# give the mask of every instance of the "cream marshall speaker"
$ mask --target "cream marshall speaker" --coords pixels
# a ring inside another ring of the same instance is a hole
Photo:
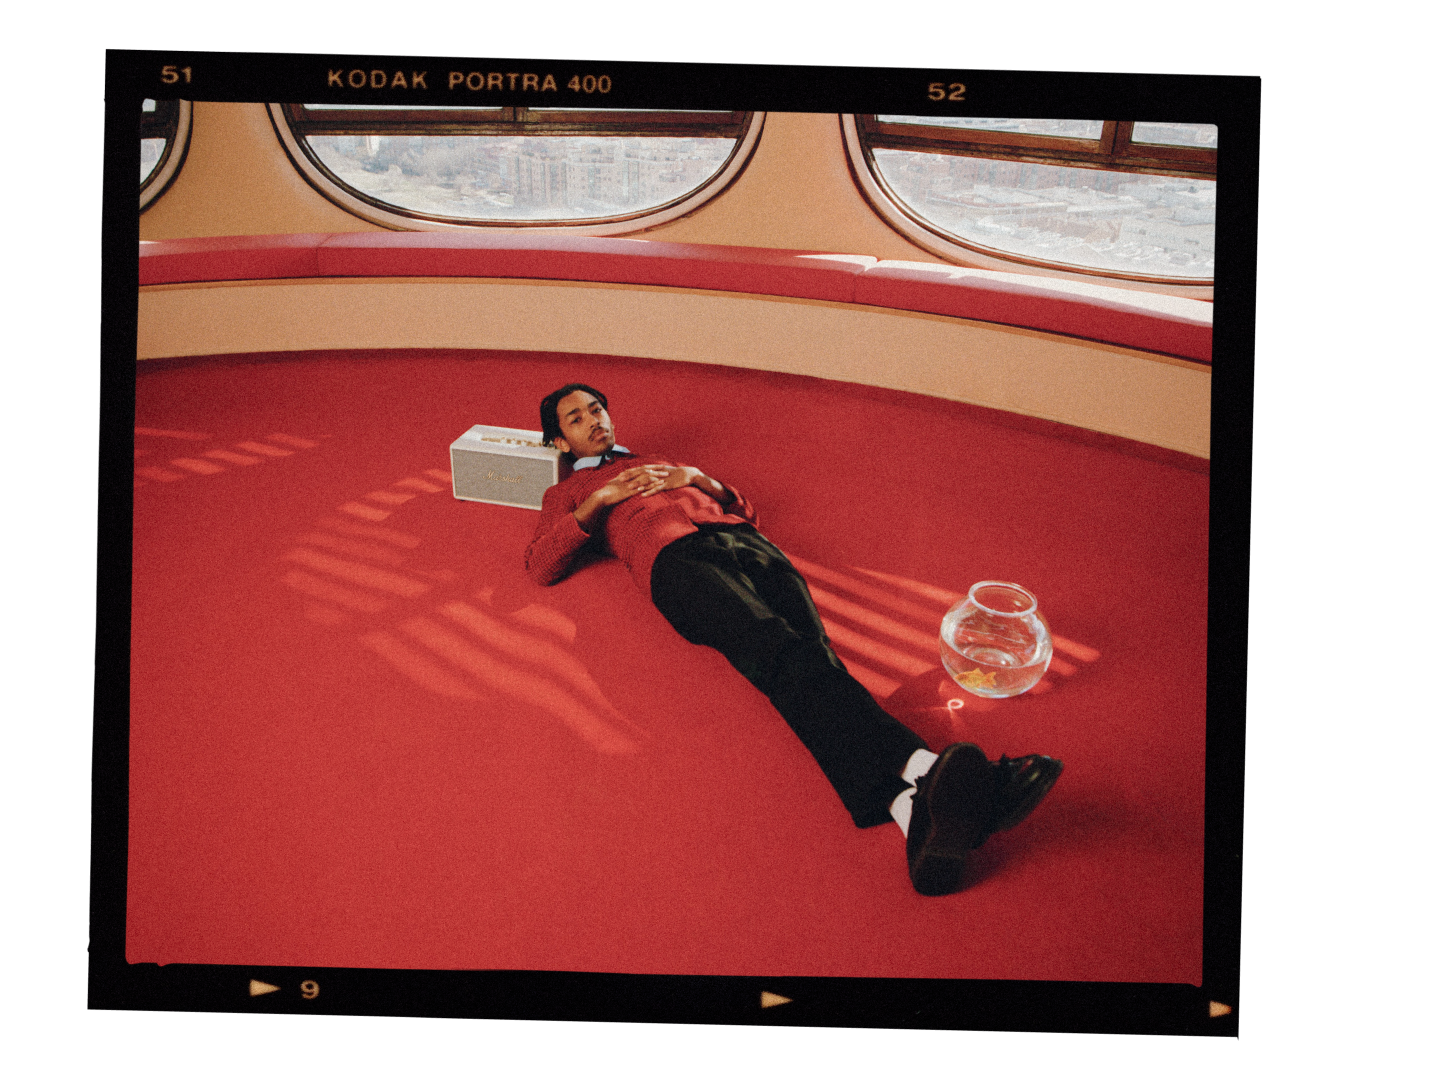
[[[559,480],[561,451],[542,445],[542,432],[483,425],[476,425],[453,442],[450,451],[454,496],[459,499],[534,509],[541,509],[544,492]]]

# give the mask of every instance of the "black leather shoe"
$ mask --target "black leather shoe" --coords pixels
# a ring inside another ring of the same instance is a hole
[[[1053,786],[1063,770],[1063,762],[1043,755],[1033,754],[1016,759],[1011,759],[1003,755],[993,767],[996,775],[995,786],[994,819],[986,834],[1012,828],[1021,823],[1038,805]]]
[[[912,885],[923,895],[938,896],[959,891],[967,854],[992,832],[996,818],[996,782],[999,775],[977,745],[959,742],[945,749],[929,771],[917,781],[907,839],[907,858]]]

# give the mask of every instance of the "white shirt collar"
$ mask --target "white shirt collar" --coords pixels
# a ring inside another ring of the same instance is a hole
[[[573,471],[597,467],[602,463],[603,455],[598,455],[577,459],[572,466]],[[607,453],[616,454],[630,454],[627,448],[617,444]]]

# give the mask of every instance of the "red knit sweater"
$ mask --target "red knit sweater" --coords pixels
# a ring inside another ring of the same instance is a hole
[[[698,523],[757,524],[756,514],[749,501],[726,484],[735,499],[726,510],[712,497],[693,486],[664,491],[647,497],[633,496],[613,506],[602,516],[594,534],[584,532],[572,513],[591,494],[627,468],[645,464],[676,465],[666,459],[645,455],[628,455],[595,468],[581,470],[545,491],[537,531],[526,553],[526,571],[539,585],[552,585],[566,576],[575,557],[589,544],[624,561],[637,585],[649,596],[651,567],[661,549],[678,538],[696,532]]]

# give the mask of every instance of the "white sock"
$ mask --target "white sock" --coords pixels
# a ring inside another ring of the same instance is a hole
[[[912,785],[894,798],[890,806],[890,813],[904,835],[908,838],[908,829],[913,807],[913,797],[916,793],[915,783],[921,776],[925,775],[938,759],[937,755],[923,748],[915,750],[901,774],[901,779]]]
[[[922,748],[913,752],[901,774],[901,779],[912,785],[922,776],[926,774],[940,756],[926,749]]]

